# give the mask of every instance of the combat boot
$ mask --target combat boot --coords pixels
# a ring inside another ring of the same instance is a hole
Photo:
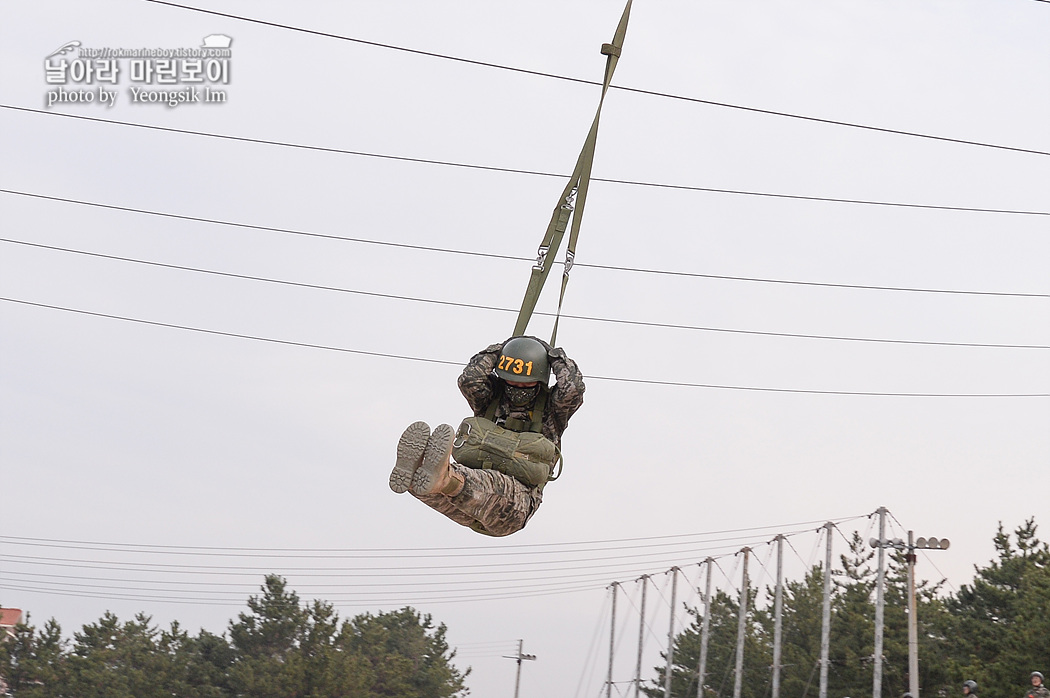
[[[430,426],[421,420],[410,425],[403,433],[398,442],[396,463],[389,477],[389,486],[396,494],[404,493],[409,489],[415,472],[421,464],[430,434]]]
[[[421,463],[412,475],[411,488],[413,495],[421,496],[439,494],[454,496],[460,492],[464,485],[463,476],[453,471],[450,466],[454,437],[454,431],[450,425],[440,424],[434,431],[427,443]]]

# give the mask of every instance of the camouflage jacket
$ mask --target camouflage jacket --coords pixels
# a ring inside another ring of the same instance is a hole
[[[569,419],[582,404],[585,387],[582,374],[574,361],[565,354],[564,350],[548,348],[548,355],[551,372],[555,377],[556,383],[550,390],[542,419],[542,434],[560,448],[561,436],[567,426]],[[504,343],[491,345],[471,358],[458,379],[459,388],[476,416],[484,416],[492,401],[499,400],[496,412],[496,421],[500,424],[513,410],[503,393],[501,380],[493,374]]]
[[[1045,686],[1041,685],[1039,686],[1030,688],[1026,694],[1025,698],[1050,698],[1050,691]]]

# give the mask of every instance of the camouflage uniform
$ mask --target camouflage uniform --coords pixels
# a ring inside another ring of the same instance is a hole
[[[440,494],[414,496],[456,522],[488,535],[505,536],[522,529],[538,508],[542,500],[541,488],[527,486],[513,477],[496,470],[471,469],[453,462],[450,468],[465,479],[463,489],[453,497]],[[585,388],[582,375],[574,361],[560,348],[554,349],[539,340],[547,348],[550,368],[557,382],[550,390],[542,418],[542,434],[560,449],[561,436],[574,412],[582,405]],[[492,345],[472,357],[458,379],[459,388],[476,416],[484,416],[493,400],[499,400],[494,421],[501,426],[509,416],[529,421],[526,415],[512,407],[503,392],[503,382],[493,374],[503,343]]]
[[[1050,698],[1050,691],[1044,685],[1040,684],[1041,685],[1031,687],[1026,694],[1025,698]]]

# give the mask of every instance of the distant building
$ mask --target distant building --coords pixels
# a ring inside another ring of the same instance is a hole
[[[20,609],[4,608],[0,608],[0,639],[4,640],[15,637],[14,628],[23,618],[23,611]]]

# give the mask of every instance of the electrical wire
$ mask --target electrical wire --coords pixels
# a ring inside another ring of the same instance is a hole
[[[565,174],[404,156],[399,156],[249,137],[145,124],[0,104],[0,108],[32,113],[114,125],[258,144],[406,162],[497,172],[564,179],[570,176]],[[786,194],[648,182],[631,180],[592,177],[589,181],[644,187],[810,201],[951,211],[1040,216],[1050,216],[1050,212],[893,202]]]
[[[553,574],[544,570],[510,570],[471,572],[458,575],[469,579],[446,579],[450,574],[399,574],[395,568],[378,574],[360,575],[344,574],[332,575],[341,581],[320,583],[298,582],[297,589],[332,590],[359,589],[377,587],[440,587],[444,586],[460,588],[469,585],[500,583],[548,586],[568,582],[607,582],[609,574],[602,565],[585,568],[589,571],[561,574],[559,569]],[[53,574],[12,569],[0,571],[0,578],[7,579],[15,577],[27,582],[33,581],[68,580],[100,582],[135,583],[142,585],[156,585],[160,584],[203,588],[226,587],[241,589],[254,586],[254,581],[231,582],[211,580],[157,579],[100,576],[85,574]],[[165,574],[170,571],[134,570],[125,570],[137,575],[146,574]],[[77,568],[95,571],[103,568],[61,565],[64,569]],[[349,578],[355,579],[365,577],[380,581],[355,582],[345,581]],[[322,575],[295,575],[304,579],[312,579]],[[422,581],[387,581],[391,579],[403,580],[420,577]],[[14,564],[32,566],[38,563],[18,562]],[[692,565],[679,565],[680,570]]]
[[[657,548],[675,546],[692,546],[742,540],[744,536],[710,537],[700,540],[685,540],[670,542],[655,543],[651,540],[634,545],[603,543],[603,547],[585,547],[575,543],[571,549],[555,550],[529,550],[494,548],[489,549],[463,548],[455,554],[427,549],[404,549],[326,550],[322,552],[310,552],[294,550],[290,553],[279,549],[269,552],[244,552],[236,548],[194,548],[187,546],[152,546],[125,544],[117,544],[0,536],[0,541],[9,545],[107,552],[208,557],[312,559],[376,559],[385,560],[394,559],[451,558],[538,555],[568,555],[577,556],[582,553],[632,550],[639,549],[650,550]],[[397,554],[408,550],[408,555]]]
[[[673,561],[692,559],[711,550],[735,547],[739,542],[724,545],[708,546],[686,550],[656,552],[581,558],[577,556],[559,560],[533,560],[522,562],[451,563],[447,566],[441,565],[413,565],[392,567],[362,566],[337,568],[331,567],[290,566],[282,565],[283,569],[301,571],[373,571],[382,570],[413,571],[442,570],[451,567],[455,569],[480,569],[529,567],[541,565],[575,565],[582,563],[630,560],[636,563],[639,558],[661,557]],[[140,568],[147,567],[205,570],[214,570],[218,569],[265,572],[268,568],[239,565],[189,564],[185,562],[173,563],[156,563],[119,562],[122,564]],[[24,555],[0,554],[0,559],[15,561],[25,560],[48,561],[58,561],[90,564],[96,561],[79,558],[64,558]],[[604,552],[614,552],[613,548]],[[566,569],[560,567],[550,569]]]
[[[373,607],[387,605],[401,605],[406,603],[423,604],[435,604],[503,600],[538,597],[590,591],[600,588],[593,585],[575,587],[567,587],[563,589],[538,592],[521,592],[495,593],[484,595],[475,594],[451,597],[411,597],[406,601],[405,597],[363,600],[357,603],[343,602],[331,602],[334,607],[359,607],[364,606]],[[85,592],[65,591],[48,589],[46,593],[66,596],[137,601],[147,600],[168,603],[183,603],[231,606],[232,601],[214,598],[197,598],[193,599],[162,597],[140,594],[123,594],[118,596]],[[37,593],[45,593],[41,589],[7,584],[1,584],[0,589],[14,590]]]
[[[118,320],[132,323],[226,337],[264,342],[274,344],[316,349],[359,355],[462,367],[460,362],[355,349],[257,336],[161,322],[84,310],[5,297],[0,297],[0,301],[27,306],[48,309],[94,317]],[[971,398],[1039,398],[1050,397],[1050,393],[935,393],[856,391],[760,387],[658,380],[589,375],[588,380],[604,381],[656,386],[702,388],[775,393],[879,397]]]
[[[383,582],[367,585],[339,584],[303,585],[303,588],[322,589],[335,588],[339,590],[328,594],[326,601],[335,605],[373,606],[388,603],[404,604],[407,596],[415,600],[417,595],[425,595],[428,603],[446,603],[508,599],[571,593],[601,588],[608,572],[598,571],[603,565],[587,564],[587,574],[547,575],[539,580],[503,575],[500,579],[477,580],[460,583],[436,582],[433,574],[427,575],[427,579],[416,584]],[[187,582],[176,580],[151,580],[28,573],[8,569],[11,564],[5,564],[5,573],[0,574],[0,588],[82,597],[167,602],[177,600],[185,603],[189,597],[202,603],[228,605],[229,601],[219,597],[240,596],[247,584]],[[177,571],[200,575],[199,566],[180,564]],[[205,587],[201,590],[188,592],[184,589],[157,588],[168,585]],[[389,576],[401,576],[403,567],[389,570]],[[25,556],[4,556],[23,564]],[[392,588],[413,586],[426,588],[416,590]],[[434,589],[444,584],[455,585],[450,589]],[[214,587],[234,587],[229,591],[219,591]],[[678,563],[673,566],[682,569],[691,565]],[[789,535],[799,535],[808,530],[792,531]],[[115,582],[115,584],[98,584],[94,582]],[[168,566],[149,564],[151,568]],[[124,552],[141,553],[138,549]],[[175,594],[178,598],[174,599],[166,594]],[[399,595],[388,599],[392,592]],[[169,574],[177,570],[162,570]],[[654,587],[662,596],[662,591]]]
[[[651,570],[653,565],[689,565],[690,561],[718,550],[733,550],[747,539],[738,539],[730,543],[683,550],[581,558],[577,554],[567,559],[547,559],[513,562],[466,564],[453,560],[445,564],[341,567],[333,566],[302,566],[269,564],[265,567],[223,564],[200,564],[128,561],[124,560],[100,560],[47,556],[0,554],[0,561],[16,564],[82,569],[164,574],[201,574],[231,576],[267,573],[278,567],[283,571],[313,577],[382,577],[391,576],[406,577],[421,576],[431,578],[454,576],[472,576],[513,573],[518,574],[562,573],[575,571],[622,570],[629,566],[629,574],[633,577],[642,572]],[[404,561],[415,561],[410,556]],[[638,569],[644,563],[646,570]]]
[[[79,255],[242,280],[247,280],[294,287],[343,293],[410,302],[431,304],[468,309],[482,310],[518,314],[518,309],[375,292],[221,271],[87,251],[5,238],[0,238],[0,242]],[[562,313],[561,318],[593,322],[655,328],[787,338],[926,346],[1017,349],[1050,349],[1050,345],[960,342],[874,338],[778,332],[702,326],[579,315]],[[533,312],[539,316],[555,317],[555,313],[543,312]]]
[[[363,238],[357,238],[311,232],[293,229],[259,225],[142,209],[0,188],[0,193],[126,212],[270,232],[390,247],[515,261],[534,262],[534,258],[393,242]],[[723,275],[575,262],[573,266],[616,271],[720,280],[849,289],[987,296],[1050,298],[1050,294],[924,288],[817,282]],[[34,244],[9,240],[21,244]]]
[[[376,42],[284,24],[171,2],[167,0],[146,0],[151,3],[162,5],[308,34],[440,59],[583,84],[601,86],[600,82],[504,65]],[[1008,151],[1050,156],[1050,152],[933,135],[802,115],[727,103],[623,86],[611,85],[612,89],[731,109],[878,132]]]
[[[193,550],[207,550],[263,552],[331,552],[335,553],[356,552],[410,552],[443,550],[450,551],[474,551],[480,549],[476,546],[412,548],[267,548],[149,544],[126,543],[12,536],[0,536],[0,541],[7,540],[33,541],[38,542],[93,545],[146,547],[162,549]],[[486,546],[484,550],[590,545],[619,544],[629,542],[663,540],[720,535],[735,533],[791,528],[819,523],[827,519],[728,529],[682,534],[609,539],[522,544],[503,544],[492,546]],[[836,522],[844,523],[868,516],[861,515],[832,519]]]
[[[611,594],[607,593],[605,599],[598,615],[598,619],[586,657],[581,668],[581,674],[578,681],[574,697],[578,698],[582,686],[584,681],[587,676],[587,667],[591,664],[591,676],[593,679],[593,672],[597,665],[596,651],[597,643],[601,632],[604,628],[604,620],[606,616],[606,611],[610,604]],[[592,656],[595,657],[593,666],[591,660]]]
[[[344,600],[344,595],[348,594],[355,598],[382,595],[389,596],[394,588],[400,594],[467,592],[483,593],[496,589],[507,592],[545,591],[552,589],[562,589],[569,585],[590,585],[596,587],[605,583],[605,578],[599,578],[596,573],[591,579],[577,579],[570,581],[563,579],[551,581],[521,580],[504,578],[481,581],[458,582],[449,589],[435,589],[433,585],[425,581],[408,584],[388,582],[357,586],[351,589],[345,584],[336,589],[323,592],[330,601]],[[121,591],[148,591],[156,593],[208,593],[223,596],[234,596],[241,599],[245,594],[244,585],[239,589],[217,589],[195,590],[159,588],[143,588],[139,580],[115,580],[137,584],[130,587],[117,584],[93,584],[88,582],[105,581],[97,578],[81,578],[76,581],[56,581],[49,579],[14,579],[0,572],[0,583],[4,580],[17,583],[29,583],[59,587],[72,587],[80,589],[101,589]],[[163,580],[150,583],[156,585],[167,585]]]
[[[494,579],[472,579],[465,582],[447,582],[436,579],[446,573],[427,572],[425,580],[416,583],[386,580],[370,584],[303,584],[298,586],[314,590],[331,589],[325,601],[336,607],[372,607],[390,604],[453,603],[528,598],[592,591],[606,586],[608,564],[592,564],[609,558],[575,558],[570,561],[540,561],[535,564],[455,565],[460,574],[463,568],[527,567],[525,574],[538,574],[537,565],[583,563],[583,574],[561,574],[565,568],[554,568],[558,574],[538,578],[522,577],[523,569],[511,570]],[[35,573],[10,569],[12,560],[15,564],[50,564],[54,562],[25,562],[30,556],[0,556],[7,561],[0,576],[0,588],[5,589],[76,597],[229,606],[234,604],[229,597],[242,597],[248,584],[221,582],[184,581],[176,579],[136,579]],[[170,575],[176,572],[200,575],[216,569],[233,570],[246,568],[225,566],[122,562],[126,571],[143,571]],[[385,568],[387,577],[406,577],[404,570],[432,568],[397,567]],[[671,567],[682,569],[685,582],[689,581],[686,569],[693,564],[699,568],[705,563],[678,563]],[[810,528],[782,534],[797,553],[787,537],[813,533]],[[67,563],[84,561],[62,560],[59,565],[90,569],[99,568]],[[735,559],[734,574],[741,561],[737,551],[724,553],[721,557],[732,555]],[[645,564],[639,559],[650,556],[635,554],[628,557],[634,565]],[[118,551],[129,555],[154,551],[135,549]],[[708,555],[733,587],[731,579],[712,556]],[[660,641],[647,619],[642,619],[650,633]],[[664,590],[654,584],[655,591],[667,602]],[[759,561],[763,570],[768,574],[768,565]],[[664,587],[668,584],[669,569],[665,574]],[[755,546],[769,542],[759,540],[750,545]],[[627,602],[638,608],[628,594]],[[861,517],[850,517],[839,521],[851,521]],[[567,550],[562,552],[573,554],[580,551]],[[304,578],[324,575],[305,574]],[[297,572],[316,568],[297,568]],[[174,546],[180,551],[188,546]],[[183,587],[201,587],[188,590]]]

